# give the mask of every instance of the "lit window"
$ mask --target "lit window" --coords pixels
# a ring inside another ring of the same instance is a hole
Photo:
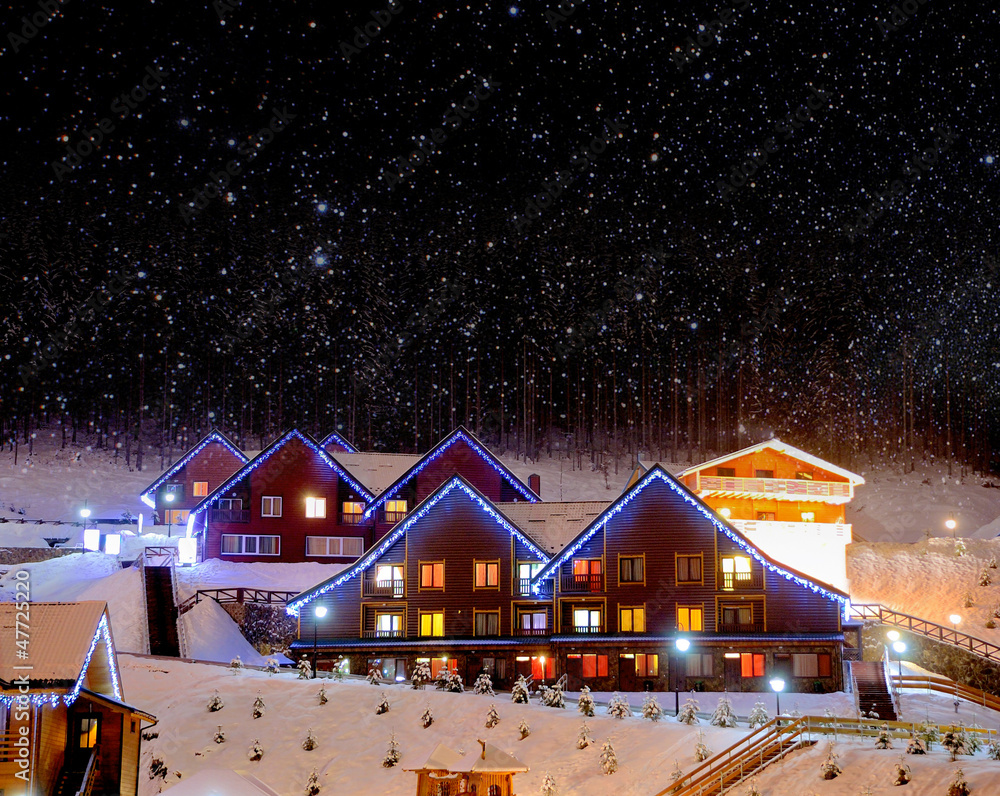
[[[520,613],[520,627],[521,631],[531,634],[546,630],[547,624],[547,613],[544,611],[525,611]]]
[[[723,578],[722,590],[733,590],[735,582],[743,582],[750,581],[751,577],[751,562],[749,557],[745,556],[726,556],[721,559]]]
[[[573,620],[575,629],[579,632],[595,632],[601,628],[601,609],[596,609],[581,608],[573,610]]]
[[[641,677],[654,677],[658,676],[658,654],[651,654],[637,653],[635,656],[636,676]]]
[[[403,581],[403,567],[396,565],[379,565],[376,569],[376,583],[387,586],[393,581]]]
[[[815,512],[809,511],[811,512],[802,512],[801,514],[802,522],[815,522]]]
[[[193,484],[193,496],[203,497],[208,495],[208,481],[195,481]]]
[[[385,504],[385,513],[386,521],[391,522],[396,522],[402,519],[406,516],[408,509],[408,504],[406,500],[387,500]]]
[[[600,654],[569,654],[567,657],[569,661],[579,662],[580,670],[580,677],[584,679],[589,679],[608,676],[608,656]]]
[[[700,606],[677,606],[677,620],[678,630],[682,632],[699,632],[703,631],[703,608]]]
[[[796,480],[806,480],[811,481],[815,479],[812,473],[803,471],[797,471],[795,476]]]
[[[741,662],[741,678],[760,677],[764,677],[764,655],[752,653],[741,653],[739,657]]]
[[[437,563],[420,563],[420,584],[421,588],[430,589],[444,589],[444,562]]]
[[[277,496],[263,496],[262,500],[261,517],[282,517],[282,498]]]
[[[496,588],[499,584],[499,562],[480,562],[476,561],[474,565],[475,571],[475,588]]]
[[[78,748],[83,749],[92,749],[97,745],[98,739],[99,717],[82,717],[78,719],[79,735],[78,734],[79,741]]]
[[[306,497],[306,518],[326,518],[326,498],[322,498]]]
[[[429,636],[440,637],[444,635],[444,611],[437,611],[433,612],[420,612],[420,636]]]
[[[620,608],[620,632],[630,632],[641,633],[645,632],[645,612],[643,607],[637,607],[633,608]]]
[[[365,504],[361,502],[351,501],[345,501],[342,505],[342,524],[347,525],[353,525],[360,524],[362,521]]]
[[[397,613],[384,613],[376,615],[376,631],[379,636],[395,636],[401,634],[402,624],[402,615]]]

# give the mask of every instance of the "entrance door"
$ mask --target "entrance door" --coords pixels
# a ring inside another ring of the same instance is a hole
[[[75,762],[85,764],[89,758],[92,750],[98,744],[100,727],[100,714],[94,713],[74,714],[71,726],[72,737],[71,742],[71,751]]]
[[[739,656],[732,658],[727,656],[725,659],[725,686],[727,691],[738,692],[742,690],[741,662]]]
[[[637,686],[635,659],[633,654],[619,656],[619,686],[621,690],[626,692],[641,690]]]

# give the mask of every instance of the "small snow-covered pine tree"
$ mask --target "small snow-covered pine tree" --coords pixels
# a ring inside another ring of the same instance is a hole
[[[911,737],[907,743],[906,754],[923,755],[927,753],[926,743],[920,737]]]
[[[884,723],[878,733],[875,743],[875,747],[878,749],[889,749],[893,748],[891,740],[891,734],[886,724]]]
[[[954,549],[955,555],[959,557],[966,555],[966,545],[963,538],[958,538],[955,542]]]
[[[433,724],[434,718],[431,710],[429,705],[425,710],[421,716],[421,722],[424,729],[429,728]]]
[[[649,719],[655,723],[659,721],[663,715],[663,710],[655,696],[648,692],[644,697],[641,710],[643,718]]]
[[[725,695],[719,698],[718,704],[710,721],[710,725],[728,728],[733,728],[737,726],[737,716],[733,710],[732,703],[728,696]]]
[[[578,749],[584,749],[593,744],[595,740],[591,737],[589,725],[585,722],[582,723],[576,745]]]
[[[983,570],[980,576],[979,581],[979,585],[983,587],[987,587],[992,584],[992,579],[989,572],[989,568]]]
[[[893,785],[898,786],[908,784],[910,781],[910,767],[902,762],[902,757],[895,765],[895,775]]]
[[[949,787],[947,796],[969,796],[970,790],[964,776],[962,769],[957,769],[953,780]]]
[[[298,673],[298,679],[310,679],[312,674],[312,668],[307,658],[307,656],[303,655],[296,665]]]
[[[379,703],[376,708],[375,715],[381,715],[387,713],[390,709],[388,698],[385,692],[383,692]]]
[[[755,703],[749,715],[749,728],[752,729],[765,725],[770,719],[766,707],[763,702],[758,700]]]
[[[479,674],[474,684],[473,691],[479,695],[486,695],[495,696],[490,675],[484,671]]]
[[[965,608],[970,608],[975,605],[975,601],[971,592],[967,592],[964,598],[963,604]]]
[[[675,783],[679,781],[683,776],[683,772],[680,766],[679,767],[679,762],[675,759],[674,769],[671,774],[671,781]]]
[[[689,697],[683,704],[677,716],[678,721],[689,725],[699,723],[700,720],[696,714],[700,706],[698,702],[693,697]]]
[[[313,770],[310,775],[305,788],[305,796],[317,796],[320,792],[320,787],[316,770]]]
[[[988,758],[995,761],[1000,761],[1000,741],[996,740],[991,740],[987,745],[986,749]]]
[[[486,728],[491,729],[495,727],[500,721],[500,717],[495,704],[491,704],[487,714],[487,717],[485,725]]]
[[[220,710],[224,707],[224,703],[220,697],[217,690],[216,690],[206,706],[209,712],[216,712]]]
[[[278,661],[274,658],[269,658],[266,663],[265,670],[270,676],[279,672],[279,665]]]
[[[217,731],[213,737],[214,743],[220,744],[225,742],[225,734],[222,728],[222,725],[217,725]]]
[[[342,682],[345,678],[345,668],[347,668],[347,662],[344,658],[340,658],[337,663],[333,668],[332,674],[335,681]]]
[[[158,777],[165,779],[168,773],[168,769],[162,757],[154,756],[151,761],[149,769],[149,777],[151,780]]]
[[[529,700],[529,695],[527,682],[524,676],[519,673],[512,689],[511,696],[513,703],[528,704]]]
[[[302,744],[302,748],[307,751],[310,751],[316,748],[317,744],[316,739],[312,732],[311,728],[307,731],[307,735]]]
[[[615,751],[610,738],[603,743],[600,759],[602,770],[606,776],[615,773],[618,768],[618,763]]]
[[[248,758],[252,761],[259,761],[263,755],[263,749],[258,739],[254,739],[248,751]]]
[[[539,792],[539,796],[556,796],[557,793],[555,781],[551,774],[546,773],[543,778]]]
[[[254,719],[258,719],[264,714],[266,706],[259,690],[258,692],[253,705],[252,715]]]
[[[558,682],[551,687],[543,686],[540,689],[542,704],[549,707],[558,708],[565,708],[565,703],[562,685]]]
[[[590,687],[583,685],[578,700],[578,712],[587,717],[593,717],[595,714],[595,704],[591,694]]]
[[[527,722],[523,718],[518,725],[518,730],[520,734],[520,741],[526,738],[531,734],[530,728]]]
[[[325,686],[321,686],[320,691],[319,689],[318,696],[319,704],[322,705],[326,704],[328,702],[328,698],[326,692]]]
[[[966,754],[966,736],[961,730],[950,729],[943,734],[940,742],[943,748],[950,753],[950,758],[953,762],[959,754]]]
[[[394,733],[391,733],[389,747],[385,757],[382,762],[382,766],[386,768],[390,768],[395,766],[399,762],[400,758],[399,747],[396,741]]]
[[[243,663],[240,656],[236,655],[235,657],[231,659],[230,666],[230,671],[235,675],[239,673],[244,667]]]
[[[366,677],[367,682],[376,686],[381,684],[382,674],[379,668],[375,666],[371,666]]]
[[[753,778],[747,783],[747,787],[745,792],[745,796],[762,796],[761,792],[758,785],[756,778]]]
[[[709,758],[712,753],[705,743],[705,738],[703,730],[699,730],[697,743],[695,749],[695,759],[699,762],[703,761]]]
[[[421,689],[432,680],[430,664],[425,661],[417,664],[411,676],[411,684],[414,689]]]
[[[924,744],[927,751],[931,751],[934,743],[940,742],[940,734],[937,726],[927,721],[918,726],[917,736]]]
[[[995,557],[991,557],[988,567],[991,569],[997,569],[998,565]]]
[[[626,695],[614,692],[608,703],[607,714],[618,719],[622,719],[632,716],[632,712]]]
[[[834,779],[842,773],[842,770],[837,762],[839,758],[834,749],[833,744],[830,744],[827,757],[825,761],[821,766],[821,772],[824,780],[829,780]]]
[[[456,672],[451,672],[446,670],[442,670],[437,679],[436,686],[438,689],[453,693],[464,693],[464,688],[463,681],[461,675]]]

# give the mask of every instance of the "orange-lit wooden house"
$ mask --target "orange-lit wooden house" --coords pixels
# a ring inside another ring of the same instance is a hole
[[[529,768],[509,754],[486,742],[479,740],[481,751],[472,758],[465,757],[443,744],[438,745],[420,769],[404,769],[418,774],[416,796],[429,796],[515,796],[513,789],[513,774],[528,772]]]

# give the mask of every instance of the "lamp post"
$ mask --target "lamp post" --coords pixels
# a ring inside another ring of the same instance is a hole
[[[91,510],[86,507],[86,501],[85,503],[85,507],[80,510],[80,516],[84,519],[84,523],[83,528],[85,535],[87,528],[87,520],[91,514]]]
[[[163,496],[168,505],[167,506],[166,511],[168,519],[168,539],[171,535],[172,525],[172,513],[170,509],[170,504],[174,501],[175,497],[174,492],[168,492]]]
[[[956,542],[956,533],[957,523],[952,514],[949,517],[945,523],[946,528],[951,531],[953,539],[953,546]]]
[[[677,667],[678,671],[674,673],[675,707],[675,715],[679,715],[679,680],[680,660],[678,659]],[[687,652],[690,647],[690,641],[685,638],[677,638],[675,641],[675,648],[682,654]]]
[[[318,621],[327,615],[327,607],[319,605],[314,608],[314,618],[313,637],[314,645],[312,667],[313,670],[312,675],[314,680],[317,676],[317,662],[318,648],[317,635]]]
[[[907,646],[902,640],[895,640],[892,645],[892,649],[897,653],[898,671],[899,675],[900,687],[902,686],[901,659],[901,655],[907,650]]]
[[[956,614],[949,615],[949,620],[953,627],[953,631],[957,633],[957,624],[959,624],[961,620],[961,616]]]
[[[780,692],[785,688],[785,681],[780,678],[774,678],[770,680],[770,685],[776,696],[776,720],[780,713]]]

